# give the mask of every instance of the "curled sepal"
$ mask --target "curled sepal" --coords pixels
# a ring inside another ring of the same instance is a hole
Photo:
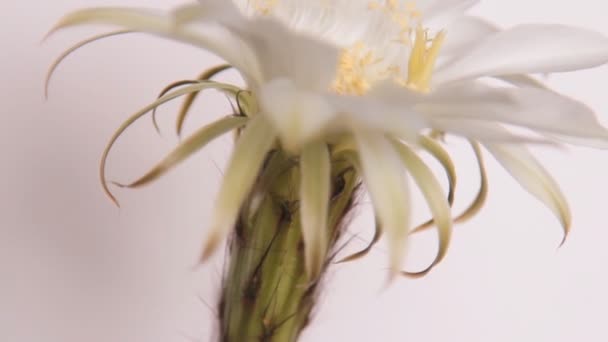
[[[377,243],[380,239],[382,235],[382,228],[379,223],[379,220],[376,218],[375,228],[374,235],[372,239],[368,245],[363,249],[357,252],[343,258],[335,263],[342,263],[354,261],[366,256]]]
[[[508,146],[493,144],[485,144],[486,148],[523,188],[542,202],[555,214],[560,221],[564,231],[564,236],[561,242],[560,247],[564,243],[570,229],[571,223],[571,214],[566,200],[556,183],[549,174],[527,149],[517,146]]]
[[[181,135],[183,124],[191,106],[196,98],[200,92],[194,92],[187,95],[182,103],[177,116],[176,123],[176,131],[178,136]],[[228,64],[222,64],[206,70],[198,76],[197,81],[204,81],[209,80],[218,74],[232,67]]]
[[[410,221],[409,190],[405,177],[406,173],[399,156],[394,147],[383,135],[365,131],[359,131],[355,135],[361,166],[363,178],[370,195],[376,214],[386,234],[388,240],[390,260],[390,269],[389,280],[399,274],[406,250],[406,243]]]
[[[416,153],[409,147],[401,142],[394,140],[393,143],[403,163],[420,189],[425,198],[433,217],[435,225],[437,229],[439,243],[437,255],[432,263],[424,270],[415,273],[405,272],[405,274],[415,276],[421,276],[426,274],[432,270],[444,258],[451,239],[452,227],[452,222],[450,206],[442,188],[432,171]]]
[[[99,177],[104,191],[114,203],[118,206],[118,202],[108,188],[105,173],[106,163],[108,155],[117,139],[122,135],[122,133],[136,121],[155,108],[169,101],[186,94],[208,88],[212,88],[230,91],[239,88],[229,85],[216,82],[201,82],[194,85],[187,86],[173,92],[169,93],[141,109],[132,115],[120,125],[120,126],[114,133],[109,140],[102,154],[99,169]]]
[[[216,250],[220,243],[228,234],[235,224],[239,210],[253,186],[259,171],[264,162],[266,155],[273,145],[276,138],[276,132],[263,116],[256,116],[250,120],[237,141],[225,172],[216,200],[210,232],[203,249],[200,262],[207,260]]]
[[[457,179],[455,166],[448,153],[433,137],[422,136],[419,141],[420,145],[432,155],[441,165],[443,167],[448,179],[448,194],[447,199],[450,206],[453,206]],[[421,224],[411,231],[415,233],[427,230],[433,226],[435,222],[433,218]]]
[[[68,49],[63,52],[60,56],[56,58],[49,68],[46,75],[45,80],[44,87],[45,97],[48,98],[49,85],[53,75],[58,66],[70,55],[84,46],[99,40],[119,35],[136,32],[137,31],[125,30],[118,30],[93,36],[77,43]]]
[[[242,59],[243,49],[239,49],[236,40],[229,35],[220,37],[216,34],[206,34],[206,32],[198,32],[179,25],[179,19],[173,15],[164,15],[154,10],[128,7],[96,7],[74,11],[63,16],[47,34],[45,38],[60,30],[72,27],[90,24],[97,24],[116,25],[128,30],[151,34],[203,48],[234,64]]]
[[[488,181],[487,172],[485,168],[482,151],[478,143],[471,140],[470,144],[475,154],[478,166],[480,178],[480,186],[477,194],[475,198],[469,206],[459,215],[454,219],[454,223],[462,223],[470,219],[476,215],[482,208],[487,198],[488,190]]]
[[[123,187],[135,188],[148,184],[162,176],[185,159],[205,146],[213,140],[222,135],[232,130],[239,128],[246,124],[248,118],[233,116],[228,116],[201,128],[181,143],[161,161],[142,177],[131,183],[126,185],[115,183],[113,184]]]
[[[304,244],[305,263],[309,279],[314,280],[318,278],[324,264],[328,247],[328,238],[330,234],[328,230],[328,210],[331,186],[330,181],[331,176],[330,155],[327,145],[322,142],[312,142],[303,148],[300,158],[301,181],[300,190],[302,233]]]
[[[182,86],[195,84],[199,82],[198,80],[181,80],[172,83],[168,85],[164,88],[162,89],[157,98],[157,99],[162,97],[170,91],[174,89]],[[151,117],[153,125],[156,131],[160,134],[160,128],[157,121],[156,117],[157,107],[152,110]],[[196,93],[191,93],[186,96],[190,96]]]

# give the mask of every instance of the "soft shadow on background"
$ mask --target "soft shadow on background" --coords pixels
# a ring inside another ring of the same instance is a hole
[[[0,194],[0,340],[9,342],[138,341],[147,342],[210,341],[215,329],[214,312],[222,271],[221,255],[209,263],[194,269],[222,170],[232,145],[229,136],[217,142],[156,183],[141,190],[115,190],[122,207],[117,209],[102,193],[97,178],[97,163],[107,138],[126,116],[153,99],[163,86],[175,80],[195,77],[202,69],[220,62],[217,58],[193,48],[137,34],[101,41],[74,54],[59,68],[46,102],[42,85],[47,66],[66,46],[102,29],[96,27],[63,32],[40,44],[41,37],[64,12],[81,7],[100,5],[127,5],[169,8],[182,2],[166,0],[81,0],[25,1],[5,0],[0,3],[3,22],[0,32],[1,155]],[[384,291],[386,252],[382,245],[361,262],[333,267],[312,324],[302,341],[554,341],[608,341],[605,323],[608,254],[606,221],[608,184],[608,152],[569,148],[565,150],[537,149],[537,154],[558,180],[569,199],[574,216],[573,232],[563,248],[556,250],[561,237],[559,224],[546,209],[525,193],[491,160],[489,164],[491,191],[486,211],[470,222],[458,227],[447,260],[424,280],[400,280]],[[505,26],[532,21],[572,24],[608,33],[604,4],[596,0],[562,1],[486,0],[474,11]],[[119,141],[108,163],[108,175],[111,180],[126,181],[134,179],[170,150],[178,141],[172,130],[176,104],[170,104],[158,112],[164,135],[156,135],[149,120],[142,120]],[[606,124],[608,112],[605,90],[608,85],[608,67],[574,74],[551,76],[550,85],[591,105]],[[453,149],[461,178],[456,209],[463,208],[476,192],[476,167],[465,145],[454,139]],[[188,131],[230,110],[226,100],[215,92],[199,97],[197,109],[186,124]],[[370,238],[372,223],[366,198],[349,233],[356,236],[347,250],[355,250]],[[431,260],[436,246],[431,232],[415,238],[408,265],[414,269]],[[424,219],[426,207],[418,205],[419,219]]]

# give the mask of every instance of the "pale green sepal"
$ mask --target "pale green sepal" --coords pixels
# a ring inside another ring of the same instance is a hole
[[[382,236],[382,228],[379,223],[379,220],[376,218],[374,235],[373,235],[372,239],[367,246],[363,249],[357,252],[347,256],[343,258],[335,263],[342,263],[354,261],[359,259],[367,255],[371,250],[375,246]]]
[[[99,40],[119,35],[136,32],[137,31],[125,30],[118,30],[93,36],[77,43],[68,49],[63,52],[60,56],[56,58],[49,68],[47,74],[45,78],[44,87],[45,97],[48,98],[49,85],[53,75],[58,66],[70,55],[84,46]]]
[[[202,252],[201,261],[207,260],[216,250],[221,242],[229,233],[234,226],[240,209],[253,186],[267,154],[274,144],[276,137],[276,132],[263,116],[259,115],[250,120],[237,141],[225,172],[219,192],[217,196],[210,233]]]
[[[438,251],[435,259],[430,266],[419,272],[412,273],[406,272],[407,275],[416,276],[421,276],[426,274],[434,268],[444,258],[451,239],[452,227],[452,222],[450,206],[442,188],[432,171],[416,153],[409,147],[401,142],[394,140],[393,145],[398,152],[402,161],[417,184],[426,200],[434,219],[434,223],[437,228],[439,243]]]
[[[559,187],[550,175],[529,151],[523,147],[492,144],[484,144],[488,150],[505,169],[519,182],[522,187],[546,205],[557,217],[560,221],[564,231],[564,235],[560,245],[564,243],[568,235],[571,225],[571,215],[568,204]]]
[[[478,166],[480,178],[480,186],[478,192],[476,196],[470,205],[459,215],[454,219],[454,223],[462,223],[472,218],[481,210],[484,205],[487,198],[489,185],[488,180],[487,172],[485,168],[483,156],[482,151],[478,142],[472,140],[469,142],[474,152]]]
[[[325,262],[328,245],[329,232],[328,227],[328,210],[330,195],[330,180],[331,176],[330,155],[327,145],[322,142],[313,142],[303,147],[300,159],[301,176],[300,193],[300,211],[302,226],[302,234],[304,242],[305,263],[308,275],[311,280],[317,279]]]
[[[119,186],[132,188],[139,187],[148,184],[162,176],[185,159],[201,149],[213,140],[230,131],[236,129],[245,125],[248,119],[246,117],[228,116],[201,128],[194,133],[180,144],[160,162],[142,177],[131,183],[126,185],[114,183]]]
[[[118,202],[108,188],[105,173],[106,162],[110,151],[116,141],[124,131],[136,121],[155,108],[169,101],[186,94],[210,88],[231,92],[234,91],[238,91],[238,88],[231,85],[215,82],[207,81],[209,82],[201,82],[197,84],[183,87],[162,97],[141,109],[132,115],[120,125],[120,126],[113,134],[109,140],[102,154],[99,169],[99,177],[104,191],[114,203],[118,206]]]
[[[389,247],[390,263],[390,269],[389,280],[398,274],[401,269],[406,250],[406,241],[409,233],[410,223],[409,189],[405,178],[406,173],[399,156],[390,142],[383,135],[360,131],[355,136],[358,148],[364,182],[369,192],[377,216],[386,234]]]
[[[142,32],[161,36],[172,40],[179,41],[203,48],[216,54],[231,64],[240,58],[237,48],[233,45],[234,41],[229,42],[216,35],[212,35],[206,36],[197,32],[178,25],[179,18],[168,16],[153,10],[139,8],[121,7],[96,7],[78,10],[70,13],[62,17],[59,21],[47,34],[43,40],[58,31],[66,28],[90,24],[98,24],[115,25],[120,26],[127,30]]]
[[[437,140],[431,137],[421,136],[419,144],[433,156],[441,165],[443,167],[448,179],[448,192],[447,199],[450,206],[452,206],[454,201],[457,178],[455,166],[451,158],[448,153]],[[412,230],[413,233],[421,232],[433,227],[435,221],[431,217],[431,219],[421,224]]]
[[[179,110],[176,121],[176,131],[178,136],[180,136],[182,132],[183,124],[191,106],[196,98],[201,92],[194,92],[187,95],[184,100]],[[222,64],[204,71],[198,76],[197,81],[205,81],[210,79],[221,72],[231,68],[232,66],[228,64]]]

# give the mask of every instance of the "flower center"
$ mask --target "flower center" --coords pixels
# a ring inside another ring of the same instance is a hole
[[[382,2],[374,1],[369,3],[368,10],[380,11],[388,16],[390,20],[398,26],[399,32],[394,42],[407,46],[410,50],[409,59],[407,65],[407,70],[405,74],[397,64],[388,62],[380,56],[384,55],[368,47],[364,43],[360,42],[344,50],[340,57],[337,76],[332,88],[337,93],[347,95],[361,95],[367,92],[377,80],[392,79],[398,84],[412,90],[425,93],[430,91],[432,74],[440,49],[445,38],[445,32],[441,31],[433,38],[429,38],[427,31],[420,24],[421,12],[417,10],[415,2],[411,1],[401,5],[398,0],[386,0]]]
[[[367,6],[367,10],[380,13],[395,26],[394,36],[386,38],[385,42],[358,42],[344,49],[339,57],[337,74],[330,90],[343,95],[362,95],[368,92],[376,82],[389,79],[399,85],[415,91],[425,93],[430,91],[432,75],[439,52],[445,37],[445,32],[441,31],[431,39],[421,23],[422,13],[418,9],[415,1],[387,0],[371,0]],[[248,0],[249,7],[258,15],[270,15],[279,4],[281,0]],[[388,60],[389,51],[382,51],[389,44],[401,44],[406,52],[407,62]]]

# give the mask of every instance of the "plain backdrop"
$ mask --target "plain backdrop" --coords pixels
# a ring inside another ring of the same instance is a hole
[[[70,342],[81,341],[152,342],[211,341],[215,328],[215,309],[222,269],[221,256],[198,268],[194,268],[205,234],[213,201],[231,145],[230,137],[222,138],[154,184],[139,190],[114,190],[123,205],[118,209],[102,194],[97,177],[98,160],[107,138],[126,116],[151,101],[162,87],[174,80],[191,78],[220,60],[195,48],[136,34],[98,42],[74,54],[58,70],[46,102],[42,85],[45,71],[54,58],[71,43],[104,29],[96,26],[59,33],[41,45],[42,36],[62,14],[75,8],[100,5],[146,6],[167,9],[181,2],[169,0],[73,0],[31,1],[1,0],[0,70],[0,340],[10,342]],[[457,227],[447,259],[429,276],[420,280],[401,279],[384,289],[387,253],[381,244],[363,261],[332,267],[311,326],[305,331],[302,341],[411,341],[422,342],[469,341],[608,341],[606,323],[608,303],[607,230],[608,152],[580,148],[546,149],[534,150],[561,185],[570,202],[574,216],[573,230],[565,246],[558,250],[562,230],[552,214],[520,188],[493,160],[488,161],[491,190],[486,208],[476,219]],[[605,2],[596,0],[486,0],[473,11],[505,27],[524,22],[564,23],[608,33]],[[178,142],[172,130],[176,104],[169,104],[158,113],[163,135],[158,137],[148,119],[138,123],[120,140],[109,160],[108,175],[111,180],[128,181],[143,173]],[[604,123],[608,117],[608,67],[550,77],[550,85],[591,105]],[[460,141],[451,139],[460,178],[455,212],[463,208],[477,191],[477,171],[471,153]],[[187,120],[187,132],[230,110],[225,99],[211,92],[199,98],[196,112]],[[370,203],[363,198],[348,234],[355,236],[347,249],[352,251],[365,244],[373,233]],[[414,237],[407,267],[418,268],[433,258],[436,246],[433,233]],[[414,202],[419,221],[429,214],[422,201]]]

